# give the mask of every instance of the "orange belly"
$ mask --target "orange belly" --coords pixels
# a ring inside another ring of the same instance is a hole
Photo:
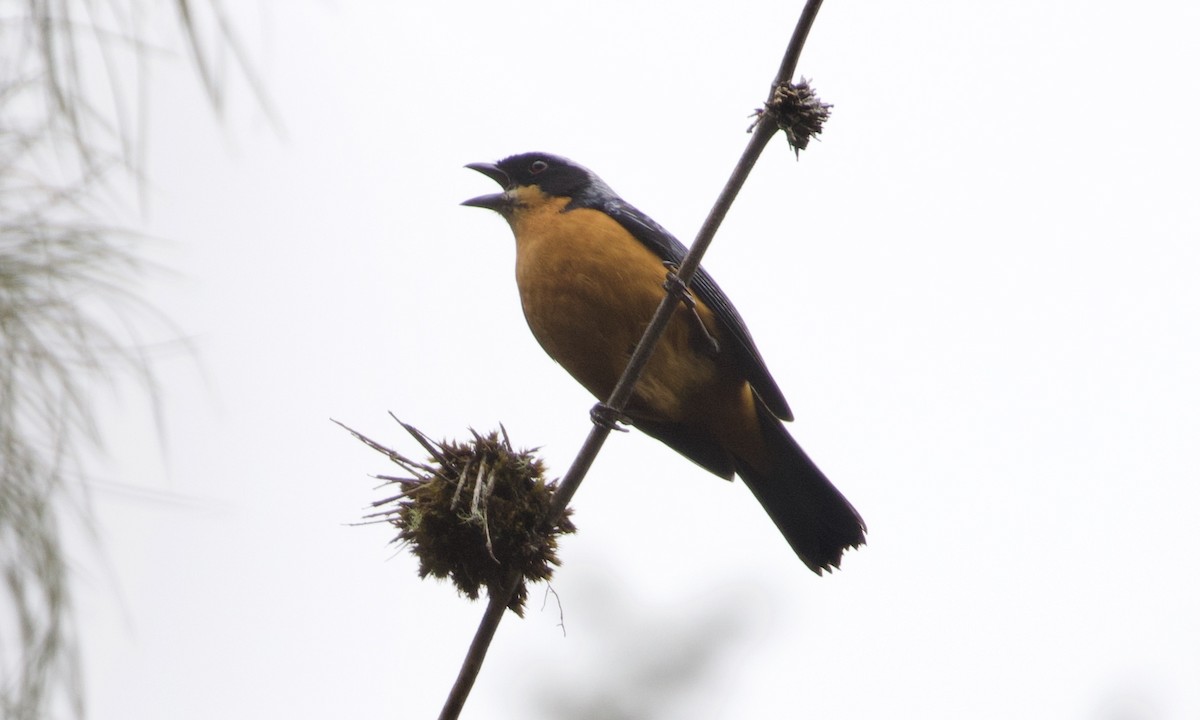
[[[519,214],[513,219],[517,246],[516,275],[525,316],[532,332],[548,354],[600,400],[607,399],[649,321],[664,296],[666,269],[661,260],[604,213],[586,208],[561,212],[566,200],[543,204]],[[694,397],[712,389],[718,374],[717,361],[704,351],[700,329],[686,311],[677,311],[640,379],[627,414],[677,422],[683,419]],[[718,334],[718,327],[707,307],[697,301],[697,309],[709,333]]]
[[[665,268],[663,261],[604,212],[583,208],[562,212],[569,200],[540,197],[509,217],[517,242],[516,276],[522,304],[529,327],[546,352],[597,398],[606,401],[664,295]],[[674,315],[641,376],[625,413],[630,419],[672,423],[689,427],[755,467],[767,467],[754,392],[739,370],[731,353],[712,354],[691,311],[679,308]],[[696,298],[696,310],[708,333],[724,348],[728,339],[709,308]]]

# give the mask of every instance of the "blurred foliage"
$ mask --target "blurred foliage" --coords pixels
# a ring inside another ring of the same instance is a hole
[[[225,15],[215,3],[182,0],[170,5],[146,0],[0,0],[0,576],[0,717],[12,720],[85,714],[63,539],[65,523],[91,524],[82,452],[103,441],[89,400],[94,389],[133,373],[154,400],[157,392],[143,351],[138,347],[136,327],[155,313],[135,295],[136,281],[145,268],[136,251],[136,236],[102,222],[106,194],[122,185],[140,188],[149,64],[170,56],[159,43],[185,47],[215,110],[222,108],[222,80],[213,69],[233,65],[262,99]]]

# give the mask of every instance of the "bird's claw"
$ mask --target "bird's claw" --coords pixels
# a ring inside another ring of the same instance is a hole
[[[593,423],[597,426],[620,432],[628,432],[628,428],[620,427],[619,423],[627,422],[627,419],[618,411],[605,403],[598,403],[590,409],[590,417]]]
[[[714,357],[720,353],[720,345],[716,338],[711,334],[700,316],[696,306],[696,301],[689,288],[682,282],[677,273],[678,265],[670,261],[664,261],[667,271],[664,287],[668,292],[678,295],[680,300],[689,311],[689,315],[700,334],[700,340],[708,354]]]
[[[666,277],[663,287],[670,293],[678,295],[682,298],[688,297],[691,294],[689,290],[679,277],[677,272],[679,267],[677,263],[670,261],[664,261],[662,263],[667,270]]]

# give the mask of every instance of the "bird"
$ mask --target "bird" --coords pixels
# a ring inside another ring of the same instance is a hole
[[[802,562],[818,575],[840,567],[844,550],[865,544],[866,527],[858,512],[801,448],[782,424],[794,416],[735,306],[702,266],[693,276],[682,308],[675,311],[619,418],[726,481],[740,476]],[[650,319],[665,296],[667,275],[683,261],[687,248],[663,227],[620,197],[592,171],[568,159],[548,153],[527,152],[492,163],[482,162],[465,165],[495,181],[503,191],[467,199],[462,205],[492,210],[508,221],[516,243],[516,282],[526,322],[542,349],[602,403],[609,397]]]

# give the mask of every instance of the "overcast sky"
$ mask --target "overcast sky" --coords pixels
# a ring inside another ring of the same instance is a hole
[[[823,136],[796,160],[777,137],[747,183],[704,263],[738,306],[797,417],[790,430],[866,518],[869,543],[822,579],[805,570],[741,482],[726,484],[638,433],[613,435],[574,502],[579,533],[565,542],[553,596],[535,586],[527,619],[504,619],[464,718],[1015,718],[1162,720],[1200,717],[1200,470],[1200,285],[1199,7],[1184,2],[827,2],[818,19],[799,69],[835,109]],[[417,454],[388,411],[440,438],[505,425],[517,445],[540,446],[554,476],[563,473],[589,429],[590,396],[545,356],[527,330],[514,289],[512,233],[498,216],[457,204],[495,186],[462,165],[535,149],[563,154],[591,167],[625,198],[689,241],[736,160],[799,12],[800,3],[610,3],[227,3],[284,127],[277,133],[231,71],[225,117],[215,121],[184,55],[151,77],[146,201],[117,213],[152,237],[146,254],[169,269],[148,278],[143,292],[196,348],[157,353],[166,431],[161,439],[135,389],[102,397],[110,451],[96,466],[97,543],[79,536],[72,557],[93,718],[423,718],[437,715],[483,609],[444,584],[417,580],[413,558],[389,545],[389,528],[351,526],[382,493],[368,476],[391,467],[328,420],[334,417],[386,444]]]

